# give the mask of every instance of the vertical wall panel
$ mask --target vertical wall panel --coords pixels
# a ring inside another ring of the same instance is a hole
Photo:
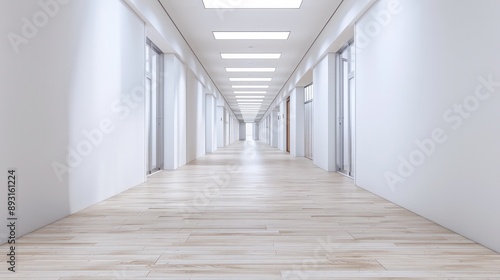
[[[356,28],[358,53],[356,58],[357,80],[356,103],[357,146],[356,155],[356,182],[360,186],[478,242],[500,252],[500,222],[499,218],[500,175],[498,171],[500,134],[496,120],[500,119],[500,55],[500,37],[492,34],[498,34],[500,2],[495,0],[469,1],[464,0],[448,1],[402,1],[396,6],[389,1],[383,0],[377,2],[370,11],[361,19]],[[390,21],[382,27],[376,17],[381,14],[390,15]]]
[[[18,168],[20,185],[17,195],[20,202],[18,213],[20,224],[17,235],[23,235],[119,193],[145,181],[145,150],[144,74],[145,32],[144,23],[120,0],[101,1],[73,0],[65,4],[59,4],[59,11],[25,43],[15,46],[6,38],[0,42],[0,56],[2,72],[8,70],[8,75],[1,75],[2,97],[0,115],[2,136],[0,140],[1,154],[0,168],[4,171],[12,166]],[[6,35],[10,33],[22,34],[22,17],[32,18],[33,14],[43,12],[37,1],[0,1],[0,33]],[[0,216],[5,217],[6,199],[2,190],[0,197]]]

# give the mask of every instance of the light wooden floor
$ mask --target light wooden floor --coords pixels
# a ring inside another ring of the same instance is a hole
[[[313,166],[310,160],[292,157],[261,143],[241,142],[199,159],[174,172],[160,172],[149,178],[149,182],[39,230],[20,239],[18,253],[18,271],[15,275],[6,272],[5,253],[0,266],[0,279],[6,279],[253,279],[379,279],[500,279],[500,255],[412,213],[354,186],[351,180],[338,174],[325,172]],[[1,246],[1,252],[6,252],[6,246]]]

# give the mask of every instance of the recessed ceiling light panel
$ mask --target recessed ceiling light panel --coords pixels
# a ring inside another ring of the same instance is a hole
[[[231,0],[203,0],[205,8],[210,9],[296,9],[301,8],[302,0],[237,0],[239,1]]]
[[[247,101],[258,102],[263,102],[263,100],[244,100],[238,99],[237,102],[243,102]]]
[[[229,72],[275,72],[276,70],[276,68],[226,68],[226,71]]]
[[[232,88],[235,89],[265,89],[269,88],[269,85],[233,85]]]
[[[235,98],[251,99],[261,99],[265,97],[266,96],[236,96]]]
[[[291,32],[276,32],[272,31],[270,32],[266,31],[258,32],[260,31],[252,32],[254,31],[244,32],[235,32],[229,31],[231,32],[213,32],[214,38],[218,40],[287,40]]]
[[[266,91],[234,91],[235,94],[265,94],[268,92]]]
[[[268,82],[272,81],[272,78],[230,78],[228,79],[232,82]]]
[[[224,59],[278,59],[281,57],[281,53],[221,53],[221,58]]]

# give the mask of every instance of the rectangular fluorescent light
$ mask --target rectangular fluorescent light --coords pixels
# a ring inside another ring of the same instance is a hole
[[[273,32],[275,31],[270,32],[266,31],[258,32],[249,31],[249,32],[243,31],[245,32],[234,32],[213,32],[214,38],[218,40],[287,40],[290,34],[290,31],[282,32]]]
[[[273,79],[271,78],[230,78],[228,79],[232,82],[269,82]]]
[[[238,99],[237,102],[243,102],[248,101],[257,102],[261,102],[264,100],[253,100],[249,99],[245,100]]]
[[[226,68],[226,71],[229,72],[275,72],[276,70],[276,68]]]
[[[223,59],[278,59],[281,57],[281,53],[221,53],[222,60]]]
[[[302,2],[302,0],[240,0],[236,1],[232,0],[203,0],[204,7],[208,9],[300,9]]]
[[[241,106],[242,105],[257,105],[261,106],[262,103],[239,103],[237,104]]]
[[[269,85],[233,85],[232,88],[235,89],[268,89],[269,87]]]
[[[238,99],[239,98],[248,99],[252,99],[256,98],[257,99],[261,99],[265,97],[266,96],[236,96],[234,97]]]
[[[268,92],[266,91],[234,91],[235,94],[265,94]]]

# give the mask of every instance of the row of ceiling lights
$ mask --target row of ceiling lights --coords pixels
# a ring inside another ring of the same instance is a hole
[[[236,1],[232,0],[203,0],[205,8],[210,9],[284,9],[299,9],[303,0],[240,0]],[[245,89],[245,91],[234,91],[235,94],[242,94],[234,97],[237,99],[239,109],[242,114],[244,119],[250,120],[255,118],[261,108],[265,95],[253,95],[256,94],[267,94],[267,91],[259,90],[254,89],[268,89],[270,85],[264,84],[249,84],[245,85],[239,84],[233,84],[232,89]],[[290,32],[246,32],[213,32],[213,35],[216,40],[286,40],[290,37]],[[281,53],[221,53],[221,59],[253,59],[257,60],[262,59],[281,59]],[[226,72],[231,73],[275,73],[276,67],[260,68],[256,67],[254,68],[226,68]],[[229,77],[230,82],[269,82],[273,79],[268,77],[250,78],[237,78]]]
[[[239,110],[242,114],[244,119],[254,120],[262,106],[265,96],[257,96],[253,94],[267,94],[267,91],[257,90],[255,89],[268,89],[269,85],[260,84],[262,85],[233,85],[233,90],[235,86],[240,89],[247,89],[243,91],[234,90],[234,94],[246,94],[244,95],[235,96]],[[226,32],[229,34],[220,34],[224,32],[214,32],[214,38],[221,40],[228,40],[232,39],[239,40],[287,39],[289,36],[289,32],[286,32],[286,36],[281,35],[283,32],[273,37],[273,32]],[[281,53],[247,53],[237,55],[221,54],[221,58],[230,57],[225,59],[247,59],[251,57],[250,59],[277,59],[281,58]],[[231,73],[273,73],[276,71],[276,67],[271,67],[263,68],[255,67],[253,68],[226,68],[226,72]],[[257,78],[253,77],[251,78],[228,78],[232,82],[268,82],[272,81],[272,78],[266,77]]]

